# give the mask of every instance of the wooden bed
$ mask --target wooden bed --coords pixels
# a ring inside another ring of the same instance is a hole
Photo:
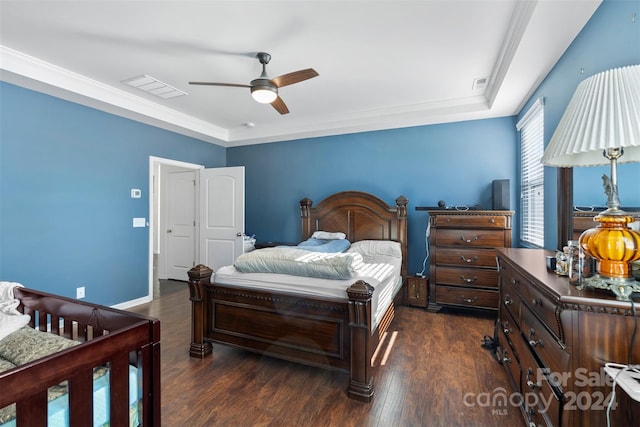
[[[347,290],[348,300],[312,297],[286,292],[269,292],[210,283],[212,270],[200,264],[189,271],[189,286],[192,305],[192,341],[190,347],[190,356],[203,358],[212,352],[212,343],[223,343],[259,353],[308,365],[349,373],[348,397],[369,403],[374,395],[372,356],[394,316],[394,306],[405,302],[404,280],[407,272],[407,199],[403,196],[397,197],[395,206],[388,206],[384,201],[368,193],[348,191],[334,194],[313,207],[313,202],[307,198],[300,201],[303,241],[319,230],[345,233],[349,241],[372,240],[390,240],[400,242],[402,250],[402,271],[403,285],[377,326],[373,328],[371,301],[374,288],[362,281],[357,281]]]
[[[110,400],[110,426],[129,426],[129,365],[134,364],[140,373],[142,394],[138,414],[141,426],[160,426],[160,322],[150,317],[75,300],[25,288],[14,288],[14,296],[21,301],[18,310],[31,316],[30,327],[78,341],[82,344],[0,373],[0,408],[16,403],[16,426],[47,426],[47,389],[68,380],[70,426],[93,426],[92,388],[93,378],[93,368],[107,364],[109,368]]]

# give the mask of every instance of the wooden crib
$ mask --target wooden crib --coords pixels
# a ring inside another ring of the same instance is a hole
[[[105,366],[109,367],[109,421],[111,426],[129,426],[130,405],[129,392],[130,365],[137,367],[138,387],[141,392],[137,406],[139,425],[160,426],[160,320],[138,314],[71,299],[26,288],[14,288],[14,296],[21,301],[18,310],[31,316],[30,326],[41,331],[66,337],[82,343],[72,347],[0,373],[0,408],[16,403],[16,426],[47,426],[48,388],[68,381],[69,422],[72,427],[93,425],[93,371],[95,367]]]

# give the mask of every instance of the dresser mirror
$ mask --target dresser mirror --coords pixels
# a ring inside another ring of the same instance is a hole
[[[602,174],[610,175],[610,170],[609,166],[597,166],[597,167],[567,168],[558,168],[558,198],[557,202],[558,216],[558,249],[562,248],[572,237],[572,228],[573,212],[575,205],[586,208],[593,207],[604,207],[606,203],[606,197],[602,184]],[[624,163],[618,165],[618,184],[620,200],[623,207],[640,207],[640,163]]]

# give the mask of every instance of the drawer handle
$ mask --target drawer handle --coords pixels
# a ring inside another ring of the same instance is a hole
[[[460,236],[460,239],[465,242],[467,243],[471,243],[479,239],[479,237],[478,236],[474,236],[472,239],[468,239],[464,236]]]
[[[533,390],[537,389],[541,387],[540,385],[535,383],[528,378],[528,376],[527,375],[527,379],[526,383],[528,387],[532,390]]]
[[[531,346],[535,348],[535,347],[539,346],[543,346],[543,340],[541,339],[537,340],[537,341],[534,339],[535,335],[535,331],[534,329],[530,329],[528,333],[528,341]]]
[[[496,222],[494,218],[492,218],[488,221],[493,224]]]
[[[462,296],[459,298],[464,302],[469,304],[474,303],[479,299],[477,297],[469,298]]]
[[[535,305],[539,305],[541,308],[543,304],[541,299],[537,298],[533,298],[532,301],[532,303],[535,307]]]
[[[503,330],[505,334],[506,335],[507,335],[511,334],[513,330],[510,327],[509,322],[507,321],[505,322],[503,322]]]
[[[519,284],[519,280],[517,280],[513,278],[512,277],[511,282],[513,285],[517,285]]]
[[[507,354],[508,354],[506,350],[503,350],[502,361],[503,364],[508,364],[512,362],[512,359],[507,356]]]
[[[467,263],[470,263],[474,262],[478,260],[478,258],[476,255],[475,257],[471,259],[469,258],[465,258],[464,256],[460,256],[461,260],[462,260]]]
[[[467,283],[471,283],[479,279],[475,276],[472,278],[467,278],[463,275],[461,275],[460,278]]]
[[[541,384],[536,383],[532,381],[529,377],[533,372],[533,369],[529,367],[527,370],[526,377],[526,383],[528,387],[532,390],[533,390],[537,389],[541,387]]]
[[[420,291],[422,286],[420,285],[416,286],[416,284],[414,281],[412,284],[413,295],[414,293],[413,297],[417,299],[420,299]]]
[[[505,306],[509,306],[509,305],[513,304],[513,301],[511,297],[507,294],[504,298],[504,304]]]

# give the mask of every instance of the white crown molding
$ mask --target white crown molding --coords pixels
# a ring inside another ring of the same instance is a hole
[[[323,121],[316,120],[293,128],[271,127],[258,130],[243,128],[232,130],[222,128],[113,87],[7,47],[0,45],[0,67],[2,80],[128,118],[227,147],[284,140],[305,138],[415,126],[451,121],[454,114],[463,114],[457,120],[474,119],[464,114],[489,110],[487,99],[483,96],[479,96],[356,112],[347,117],[329,118]]]
[[[177,128],[172,130],[208,140],[212,142],[228,141],[229,131],[219,127],[140,97],[89,78],[79,74],[46,62],[10,48],[0,45],[0,68],[3,72],[2,79],[12,83],[16,83],[36,90],[43,91],[79,103],[155,125],[161,122]],[[139,116],[134,118],[122,113],[123,110]],[[53,90],[48,91],[42,84],[50,86]],[[58,92],[60,90],[67,92],[66,96]]]
[[[382,130],[475,119],[481,118],[478,114],[486,113],[489,109],[485,96],[474,96],[465,98],[446,100],[388,108],[369,110],[351,114],[346,117],[331,118],[323,121],[315,120],[302,123],[295,127],[289,127],[286,134],[288,140]],[[253,128],[239,127],[230,131],[230,146],[275,142],[282,139],[282,133],[280,129],[262,127],[259,134]]]
[[[330,118],[320,121],[314,120],[294,128],[263,128],[259,130],[243,128],[232,130],[222,128],[105,84],[10,48],[0,45],[0,78],[11,83],[104,111],[226,147],[351,133],[372,131],[472,119],[476,118],[473,113],[488,111],[490,107],[485,96],[478,96],[357,112],[345,117]]]
[[[505,79],[508,71],[517,52],[523,37],[527,30],[528,26],[538,2],[537,0],[530,0],[528,1],[517,1],[511,18],[509,27],[496,62],[493,68],[487,89],[485,93],[489,107],[492,106],[501,86]]]
[[[102,83],[79,74],[7,47],[0,45],[0,68],[2,80],[108,112],[226,147],[333,135],[339,134],[372,131],[472,119],[475,113],[490,110],[489,104],[485,96],[479,96],[356,112],[346,117],[329,118],[322,121],[315,120],[293,128],[263,128],[257,133],[255,129],[241,128],[228,130],[171,109],[154,102]]]

